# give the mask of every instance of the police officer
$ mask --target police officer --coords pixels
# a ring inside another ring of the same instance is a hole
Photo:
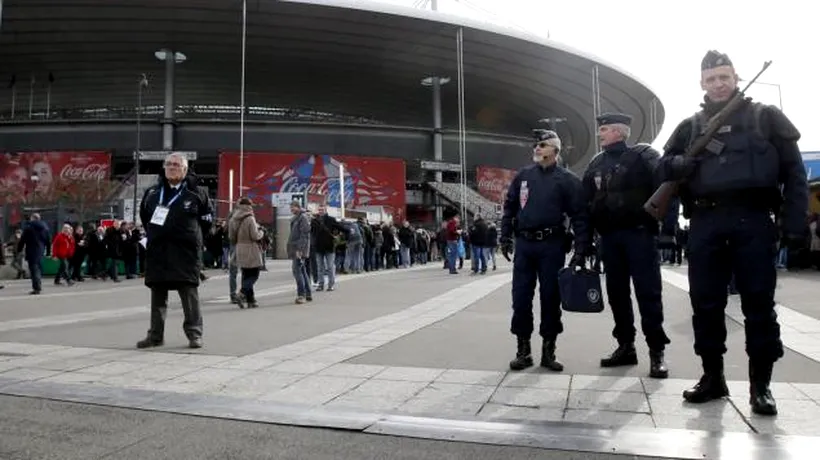
[[[610,367],[636,365],[638,361],[635,345],[636,332],[631,297],[630,280],[634,283],[643,332],[650,352],[650,377],[665,378],[669,375],[664,359],[665,346],[670,342],[663,327],[662,284],[657,239],[659,228],[658,222],[643,209],[643,205],[651,196],[656,188],[655,171],[661,154],[646,144],[628,146],[626,142],[631,132],[631,116],[618,113],[607,113],[598,117],[599,139],[604,150],[592,159],[583,177],[585,197],[590,207],[591,229],[600,234],[601,258],[607,270],[606,289],[615,324],[612,335],[618,342],[618,348],[609,356],[600,361],[601,367]]]
[[[776,277],[774,262],[779,232],[772,215],[781,214],[784,243],[792,247],[801,244],[808,204],[808,190],[806,176],[797,144],[800,134],[780,110],[745,99],[719,130],[704,153],[694,159],[683,154],[702,130],[707,120],[724,107],[738,92],[738,76],[728,55],[709,50],[701,62],[701,87],[706,93],[701,111],[679,124],[666,146],[659,170],[661,180],[685,180],[680,190],[685,215],[691,219],[688,243],[690,297],[693,309],[694,350],[702,359],[704,374],[696,385],[683,393],[684,400],[700,403],[729,395],[723,372],[723,357],[727,333],[724,312],[727,302],[727,286],[734,273],[745,319],[746,349],[749,358],[750,402],[753,413],[775,416],[777,408],[769,388],[774,363],[784,354],[774,304]]]
[[[569,217],[577,238],[574,243],[584,252],[588,245],[588,221],[579,178],[568,170],[557,166],[556,162],[561,149],[561,140],[554,131],[534,130],[535,144],[533,150],[533,165],[522,168],[511,183],[505,200],[501,232],[502,253],[506,255],[511,251],[515,235],[515,249],[512,286],[513,308],[511,331],[517,338],[517,354],[510,364],[511,370],[521,370],[533,365],[530,338],[534,328],[533,299],[536,283],[540,285],[541,317],[540,334],[543,339],[541,366],[554,371],[563,371],[563,365],[555,359],[556,338],[563,330],[558,283],[558,271],[564,267],[566,261],[564,217]],[[582,264],[582,257],[577,257],[571,262],[574,266]]]

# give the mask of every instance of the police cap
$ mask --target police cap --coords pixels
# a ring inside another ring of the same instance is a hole
[[[559,137],[555,131],[542,129],[533,129],[533,135],[535,142],[540,142],[545,141],[550,139],[554,139]]]
[[[702,60],[701,67],[702,71],[722,66],[734,66],[728,55],[719,52],[715,50],[711,50],[706,53]]]
[[[604,113],[596,118],[599,126],[614,124],[622,124],[630,126],[633,118],[629,115],[621,113]]]

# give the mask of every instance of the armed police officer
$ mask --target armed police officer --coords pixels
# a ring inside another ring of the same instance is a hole
[[[780,110],[744,99],[719,130],[701,155],[691,157],[683,154],[701,133],[708,119],[714,116],[736,96],[742,97],[737,87],[738,76],[728,55],[709,50],[701,62],[701,88],[706,92],[701,111],[679,124],[666,146],[659,170],[662,181],[684,180],[679,192],[686,216],[690,219],[688,246],[690,297],[693,309],[694,350],[701,357],[704,374],[696,385],[683,393],[684,399],[692,403],[701,403],[729,395],[723,371],[723,358],[727,333],[724,312],[727,302],[727,286],[733,273],[745,318],[746,350],[749,358],[750,402],[753,413],[775,416],[777,408],[769,388],[774,363],[784,355],[779,326],[774,308],[776,277],[774,262],[778,237],[774,216],[779,214],[785,244],[793,247],[801,244],[808,204],[807,180],[797,144],[800,134]]]
[[[631,116],[618,113],[606,113],[597,118],[600,143],[604,150],[592,159],[583,177],[585,197],[590,207],[591,230],[597,231],[600,236],[601,258],[607,270],[606,289],[615,324],[612,335],[618,342],[618,348],[609,356],[600,361],[601,367],[610,367],[636,365],[638,361],[635,345],[636,332],[630,285],[630,280],[634,283],[642,329],[649,349],[650,365],[650,377],[665,378],[669,375],[664,359],[665,346],[670,342],[663,328],[662,284],[657,239],[659,228],[657,221],[643,209],[643,205],[652,195],[656,187],[656,168],[661,155],[648,144],[626,145],[631,133]]]
[[[534,329],[533,298],[537,280],[541,305],[540,335],[543,339],[541,366],[554,371],[563,371],[563,365],[555,359],[556,339],[563,330],[557,272],[566,264],[565,233],[564,218],[569,217],[576,236],[575,244],[584,252],[588,246],[588,227],[587,210],[584,204],[580,179],[568,170],[556,165],[561,148],[561,140],[553,130],[535,130],[535,144],[533,148],[533,164],[520,170],[510,185],[504,205],[501,234],[502,252],[506,257],[511,250],[515,236],[515,251],[513,264],[511,333],[517,337],[517,354],[510,364],[511,370],[521,370],[533,365],[530,339]],[[573,258],[572,264],[581,265],[583,258]]]

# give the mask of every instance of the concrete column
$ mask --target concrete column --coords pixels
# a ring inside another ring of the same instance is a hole
[[[175,81],[175,52],[172,50],[165,50],[165,87],[164,114],[162,124],[162,140],[163,150],[174,150],[174,125],[175,99],[174,95]]]

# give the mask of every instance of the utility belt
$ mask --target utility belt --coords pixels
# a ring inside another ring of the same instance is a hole
[[[752,210],[769,211],[775,210],[780,205],[773,203],[771,198],[765,197],[760,193],[738,194],[733,193],[722,196],[706,197],[698,197],[691,200],[694,211],[703,210],[710,210],[728,208],[739,208]]]
[[[552,227],[539,230],[522,230],[517,232],[517,236],[529,241],[542,241],[549,238],[560,237],[565,237],[566,232],[564,227]]]

